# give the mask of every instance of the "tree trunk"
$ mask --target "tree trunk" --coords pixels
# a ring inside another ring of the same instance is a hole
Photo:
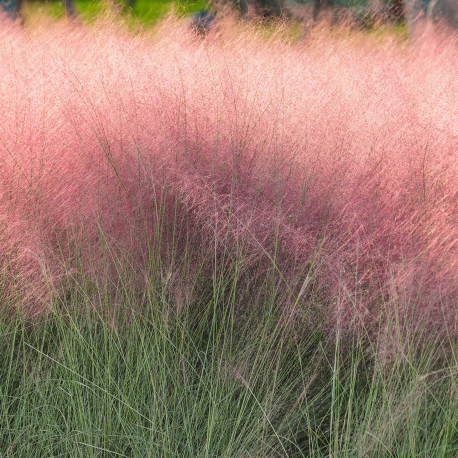
[[[404,0],[393,0],[390,6],[390,11],[393,18],[393,19],[404,22],[405,18],[405,7]]]
[[[63,0],[64,5],[65,9],[67,15],[72,18],[76,18],[77,16],[77,14],[76,10],[74,6],[73,0]]]
[[[328,9],[332,9],[334,4],[333,0],[315,0],[314,4],[313,13],[313,21],[317,21],[320,14],[323,10]]]

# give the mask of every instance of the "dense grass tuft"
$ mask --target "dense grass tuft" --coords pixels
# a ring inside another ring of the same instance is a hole
[[[376,40],[357,34],[312,31],[302,43],[291,43],[283,29],[266,37],[255,27],[221,24],[203,41],[180,23],[168,20],[152,33],[134,37],[116,27],[101,23],[89,29],[61,24],[32,31],[5,24],[1,31],[0,82],[0,293],[2,300],[0,343],[0,453],[10,456],[262,456],[453,456],[458,448],[456,391],[457,203],[457,50],[454,40],[441,38],[421,43]]]

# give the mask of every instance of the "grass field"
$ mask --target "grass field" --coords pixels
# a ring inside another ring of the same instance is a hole
[[[129,7],[127,3],[120,3],[99,2],[92,0],[75,0],[74,3],[80,19],[84,24],[90,24],[97,20],[101,15],[109,14],[128,25],[133,30],[154,26],[158,20],[173,13],[178,17],[184,17],[208,8],[208,2],[201,0],[197,0],[182,2],[174,2],[171,0],[158,0],[154,1],[146,0],[136,0],[132,8]],[[52,1],[48,2],[38,1],[28,1],[23,4],[22,12],[26,22],[29,26],[37,22],[62,19],[66,16],[63,3],[59,1]]]
[[[456,42],[450,37],[429,36],[414,42],[387,34],[378,37],[359,32],[311,29],[302,41],[290,41],[286,26],[266,36],[253,27],[228,20],[202,40],[179,21],[167,18],[151,32],[133,34],[102,19],[88,27],[57,22],[29,29],[6,23],[1,29],[0,72],[0,457],[450,457],[458,455],[457,289],[458,91]]]

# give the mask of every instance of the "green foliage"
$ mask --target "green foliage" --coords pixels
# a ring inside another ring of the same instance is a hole
[[[185,457],[258,456],[265,457],[346,456],[453,456],[458,449],[457,376],[455,353],[447,340],[428,343],[424,336],[399,335],[399,351],[393,350],[388,357],[367,337],[319,332],[285,332],[280,305],[272,287],[278,280],[273,274],[258,296],[262,302],[241,312],[238,305],[243,287],[236,261],[227,271],[216,269],[213,284],[203,283],[199,301],[187,304],[181,311],[174,307],[173,292],[159,283],[141,298],[134,298],[124,278],[118,297],[123,305],[111,309],[105,294],[88,282],[81,281],[55,303],[55,311],[40,320],[31,320],[11,313],[0,320],[0,455],[12,457],[68,456]],[[99,305],[95,310],[89,303],[98,299]]]
[[[200,10],[204,9],[208,6],[208,2],[201,0],[194,0],[190,2],[186,2],[182,1],[174,2],[170,0],[156,0],[152,1],[146,0],[136,0],[132,8],[132,16],[140,22],[143,23],[153,23],[173,10],[180,17],[194,13]]]
[[[131,8],[125,3],[111,4],[107,2],[100,2],[92,0],[75,0],[75,7],[82,21],[86,23],[91,22],[101,15],[110,11],[110,10],[121,18],[130,26],[149,25],[153,25],[161,18],[173,12],[179,17],[183,17],[204,9],[208,6],[208,2],[201,0],[194,0],[189,2],[166,0],[136,0]],[[25,3],[23,10],[27,22],[33,22],[39,17],[44,17],[61,18],[65,17],[65,13],[63,2],[59,1],[45,2],[34,1]]]

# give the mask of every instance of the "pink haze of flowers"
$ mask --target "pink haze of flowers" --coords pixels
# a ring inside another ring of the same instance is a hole
[[[263,41],[251,33],[226,32],[201,42],[178,24],[151,37],[133,37],[104,25],[90,30],[55,28],[32,32],[14,28],[1,28],[0,69],[0,228],[3,284],[17,284],[24,305],[40,310],[50,306],[53,294],[58,294],[65,278],[82,268],[87,279],[100,284],[116,275],[116,259],[137,275],[139,291],[148,283],[152,247],[158,239],[158,202],[177,218],[184,253],[186,234],[198,235],[201,245],[210,247],[205,256],[221,253],[244,256],[246,270],[263,256],[272,267],[274,261],[295,299],[291,301],[307,308],[306,275],[327,294],[325,300],[347,322],[356,316],[368,324],[378,320],[382,309],[395,308],[407,317],[427,316],[430,323],[446,321],[453,327],[458,282],[458,71],[458,47],[452,39],[429,45],[369,43],[367,39],[322,37],[299,45],[277,40]],[[183,256],[168,261],[170,233],[163,232],[161,253],[168,270],[163,277],[179,275]],[[199,264],[197,247],[186,262]]]

